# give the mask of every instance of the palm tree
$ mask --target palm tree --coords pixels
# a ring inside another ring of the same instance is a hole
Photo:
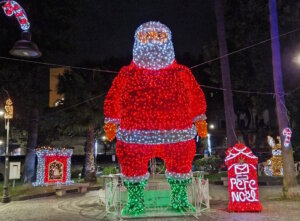
[[[273,78],[274,80],[274,88],[276,95],[276,103],[277,117],[280,136],[283,145],[284,137],[282,131],[289,126],[287,111],[285,106],[284,91],[282,77],[281,59],[280,52],[280,45],[278,35],[277,3],[276,0],[269,0],[270,20],[271,37],[272,41],[271,43],[272,49]],[[287,148],[283,146],[282,150],[283,164],[284,175],[283,188],[283,193],[285,197],[290,199],[299,196],[299,190],[297,186],[296,173],[295,175],[294,165],[293,150],[290,144]]]
[[[215,0],[215,9],[217,24],[217,30],[219,46],[219,54],[221,58],[221,68],[223,88],[225,89],[223,93],[225,110],[226,128],[227,142],[227,146],[232,146],[236,144],[237,140],[235,133],[235,125],[234,110],[232,94],[231,89],[230,70],[228,57],[225,55],[228,53],[226,39],[226,35],[224,21],[224,14],[223,9],[222,0]]]
[[[89,182],[96,181],[96,173],[94,161],[94,151],[95,131],[96,127],[103,123],[103,108],[104,96],[108,87],[105,83],[105,76],[100,73],[94,73],[83,71],[66,71],[63,75],[59,76],[58,93],[63,94],[65,99],[62,106],[58,107],[64,109],[61,123],[64,133],[76,135],[78,134],[85,133],[86,138],[85,155],[85,168],[84,179]]]

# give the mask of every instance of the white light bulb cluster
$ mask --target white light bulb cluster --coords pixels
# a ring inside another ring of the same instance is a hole
[[[166,144],[182,142],[194,139],[194,138],[197,134],[197,132],[195,127],[194,125],[190,128],[186,129],[158,130],[128,130],[122,129],[119,127],[117,131],[117,139],[125,143],[146,144],[154,145],[159,144]]]
[[[38,156],[37,175],[36,182],[32,183],[33,186],[39,186],[58,185],[70,185],[75,183],[71,179],[71,158],[73,151],[72,149],[62,149],[54,148],[52,149],[37,149],[36,152],[37,158]],[[46,157],[50,157],[49,156],[67,157],[67,167],[66,182],[65,182],[45,183],[45,177]]]
[[[148,180],[148,179],[150,175],[148,172],[144,175],[140,176],[132,176],[128,177],[130,176],[126,176],[123,174],[121,174],[121,178],[125,181],[134,182],[141,182],[147,180]]]
[[[135,33],[135,40],[133,50],[133,61],[138,67],[153,70],[158,70],[166,67],[172,64],[175,59],[175,55],[173,46],[171,38],[171,32],[169,28],[159,22],[155,22],[151,21],[143,24],[139,26]],[[164,34],[165,39],[160,39],[157,37],[150,34],[152,33],[159,33],[159,35]],[[140,36],[142,35],[147,39],[146,42],[141,41]]]
[[[189,173],[180,173],[170,172],[166,170],[165,174],[167,178],[170,178],[178,180],[184,180],[189,179],[193,177],[193,174],[191,170]]]
[[[120,124],[120,119],[114,118],[105,117],[104,122],[105,124],[108,123]]]
[[[271,163],[272,165],[272,163],[269,159],[268,162],[269,160],[268,165],[267,164],[264,168],[264,173],[268,176],[273,176],[273,171]],[[280,170],[280,176],[283,176],[283,167],[281,167]]]

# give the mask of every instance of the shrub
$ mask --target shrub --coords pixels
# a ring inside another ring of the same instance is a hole
[[[71,171],[71,178],[74,179],[78,179],[79,177],[78,178],[79,174],[83,171],[80,169],[75,169]],[[82,178],[82,175],[81,176]]]
[[[220,166],[222,162],[221,158],[218,156],[211,156],[209,157],[205,157],[201,159],[196,160],[194,163],[197,169],[197,170],[212,171],[219,170]]]
[[[107,166],[109,167],[104,167],[103,172],[102,170],[102,175],[117,174],[118,172],[117,168],[112,166]]]

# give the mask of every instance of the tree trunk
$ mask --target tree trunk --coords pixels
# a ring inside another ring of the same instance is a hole
[[[87,182],[96,182],[96,175],[94,158],[94,154],[95,150],[94,145],[94,127],[92,126],[90,126],[87,131],[86,144],[85,163],[85,169],[84,180]]]
[[[39,117],[39,109],[38,105],[39,99],[38,91],[39,83],[39,73],[38,73],[40,69],[36,69],[38,70],[34,70],[34,72],[32,75],[32,92],[31,99],[32,97],[33,106],[31,111],[29,115],[29,126],[28,131],[27,148],[25,162],[24,167],[24,171],[23,182],[26,183],[32,183],[33,181],[35,169],[35,162],[36,158],[35,149],[37,146],[38,135]]]
[[[224,98],[225,114],[226,124],[227,146],[232,146],[237,143],[237,139],[235,133],[235,126],[234,111],[232,95],[231,87],[230,72],[228,56],[225,55],[228,53],[227,46],[224,19],[222,0],[215,0],[215,9],[217,24],[217,29],[219,48],[219,52],[221,59],[221,68],[223,88],[225,89],[223,93]]]
[[[277,118],[282,146],[284,142],[284,137],[282,133],[283,129],[289,126],[287,112],[285,105],[284,92],[282,77],[281,61],[280,52],[280,45],[278,35],[278,30],[277,11],[276,0],[269,0],[270,20],[271,37],[272,41],[271,43],[272,47],[272,60],[273,70],[274,88],[276,95],[276,102]],[[291,144],[287,148],[283,146],[282,148],[283,166],[284,173],[283,188],[283,193],[285,197],[290,199],[299,196],[299,190],[297,186],[297,182],[294,167],[293,150]]]

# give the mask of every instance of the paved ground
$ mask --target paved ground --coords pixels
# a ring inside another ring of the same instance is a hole
[[[61,198],[54,196],[30,200],[24,201],[15,201],[8,204],[4,204],[0,203],[0,221],[74,221],[111,220],[111,217],[107,217],[104,210],[104,206],[100,206],[99,201],[99,196],[98,191],[92,191],[84,195],[76,194],[68,194]],[[227,188],[222,186],[210,185],[211,199],[211,209],[200,217],[199,220],[209,221],[218,220],[244,221],[248,220],[255,221],[266,221],[281,220],[296,221],[300,220],[300,201],[281,201],[275,198],[280,197],[281,191],[281,186],[260,187],[260,196],[263,206],[263,212],[259,213],[246,213],[242,214],[238,213],[227,213],[227,199],[228,197]],[[146,219],[149,220],[196,220],[192,217],[166,218]]]

